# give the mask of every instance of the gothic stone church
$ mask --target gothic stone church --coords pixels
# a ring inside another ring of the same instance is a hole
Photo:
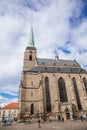
[[[49,59],[37,58],[37,50],[34,44],[34,37],[32,27],[31,30],[29,45],[25,50],[24,55],[24,61],[22,75],[21,83],[19,89],[19,106],[20,118],[23,118],[27,113],[30,116],[35,118],[38,115],[42,117],[47,116],[47,118],[51,118],[55,119],[58,116],[62,117],[66,120],[71,119],[75,117],[79,117],[83,115],[83,114],[87,114],[87,71],[82,68],[81,67],[77,62],[76,60],[63,60],[58,58],[58,56],[57,55],[55,59]]]

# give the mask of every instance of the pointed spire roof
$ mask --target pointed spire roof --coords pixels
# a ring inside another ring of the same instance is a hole
[[[29,40],[28,45],[29,43],[29,47],[34,47],[34,39],[33,28],[31,24],[31,28]]]

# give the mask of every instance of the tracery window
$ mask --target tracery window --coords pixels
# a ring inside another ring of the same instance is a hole
[[[60,98],[60,102],[67,102],[68,100],[67,99],[67,95],[66,91],[65,82],[63,78],[61,76],[58,81],[59,90]]]
[[[80,99],[78,90],[76,80],[73,76],[72,83],[73,81],[74,92],[76,97],[78,109],[81,110],[82,110],[81,102]]]
[[[45,80],[45,88],[46,100],[46,110],[47,112],[51,112],[51,103],[50,96],[49,83],[48,77],[46,77]]]
[[[87,82],[85,77],[84,76],[83,81],[85,88],[87,94]]]

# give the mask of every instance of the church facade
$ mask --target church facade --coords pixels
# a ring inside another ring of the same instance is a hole
[[[61,60],[57,55],[55,59],[49,59],[37,58],[37,50],[34,44],[34,37],[32,27],[31,29],[31,33],[29,45],[25,50],[24,55],[24,61],[22,74],[21,83],[19,89],[19,108],[20,118],[24,118],[25,115],[29,115],[31,117],[37,117],[37,115],[41,116],[42,118],[45,117],[54,119],[56,118],[63,117],[65,120],[72,119],[75,117],[79,117],[83,115],[83,114],[87,114],[87,71],[80,66],[77,62],[76,60]]]

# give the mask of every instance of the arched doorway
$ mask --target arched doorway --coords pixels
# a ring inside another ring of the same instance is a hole
[[[70,113],[68,108],[66,107],[65,111],[66,115],[66,119],[69,120],[70,118]]]
[[[69,120],[70,118],[70,113],[66,113],[66,119]]]

